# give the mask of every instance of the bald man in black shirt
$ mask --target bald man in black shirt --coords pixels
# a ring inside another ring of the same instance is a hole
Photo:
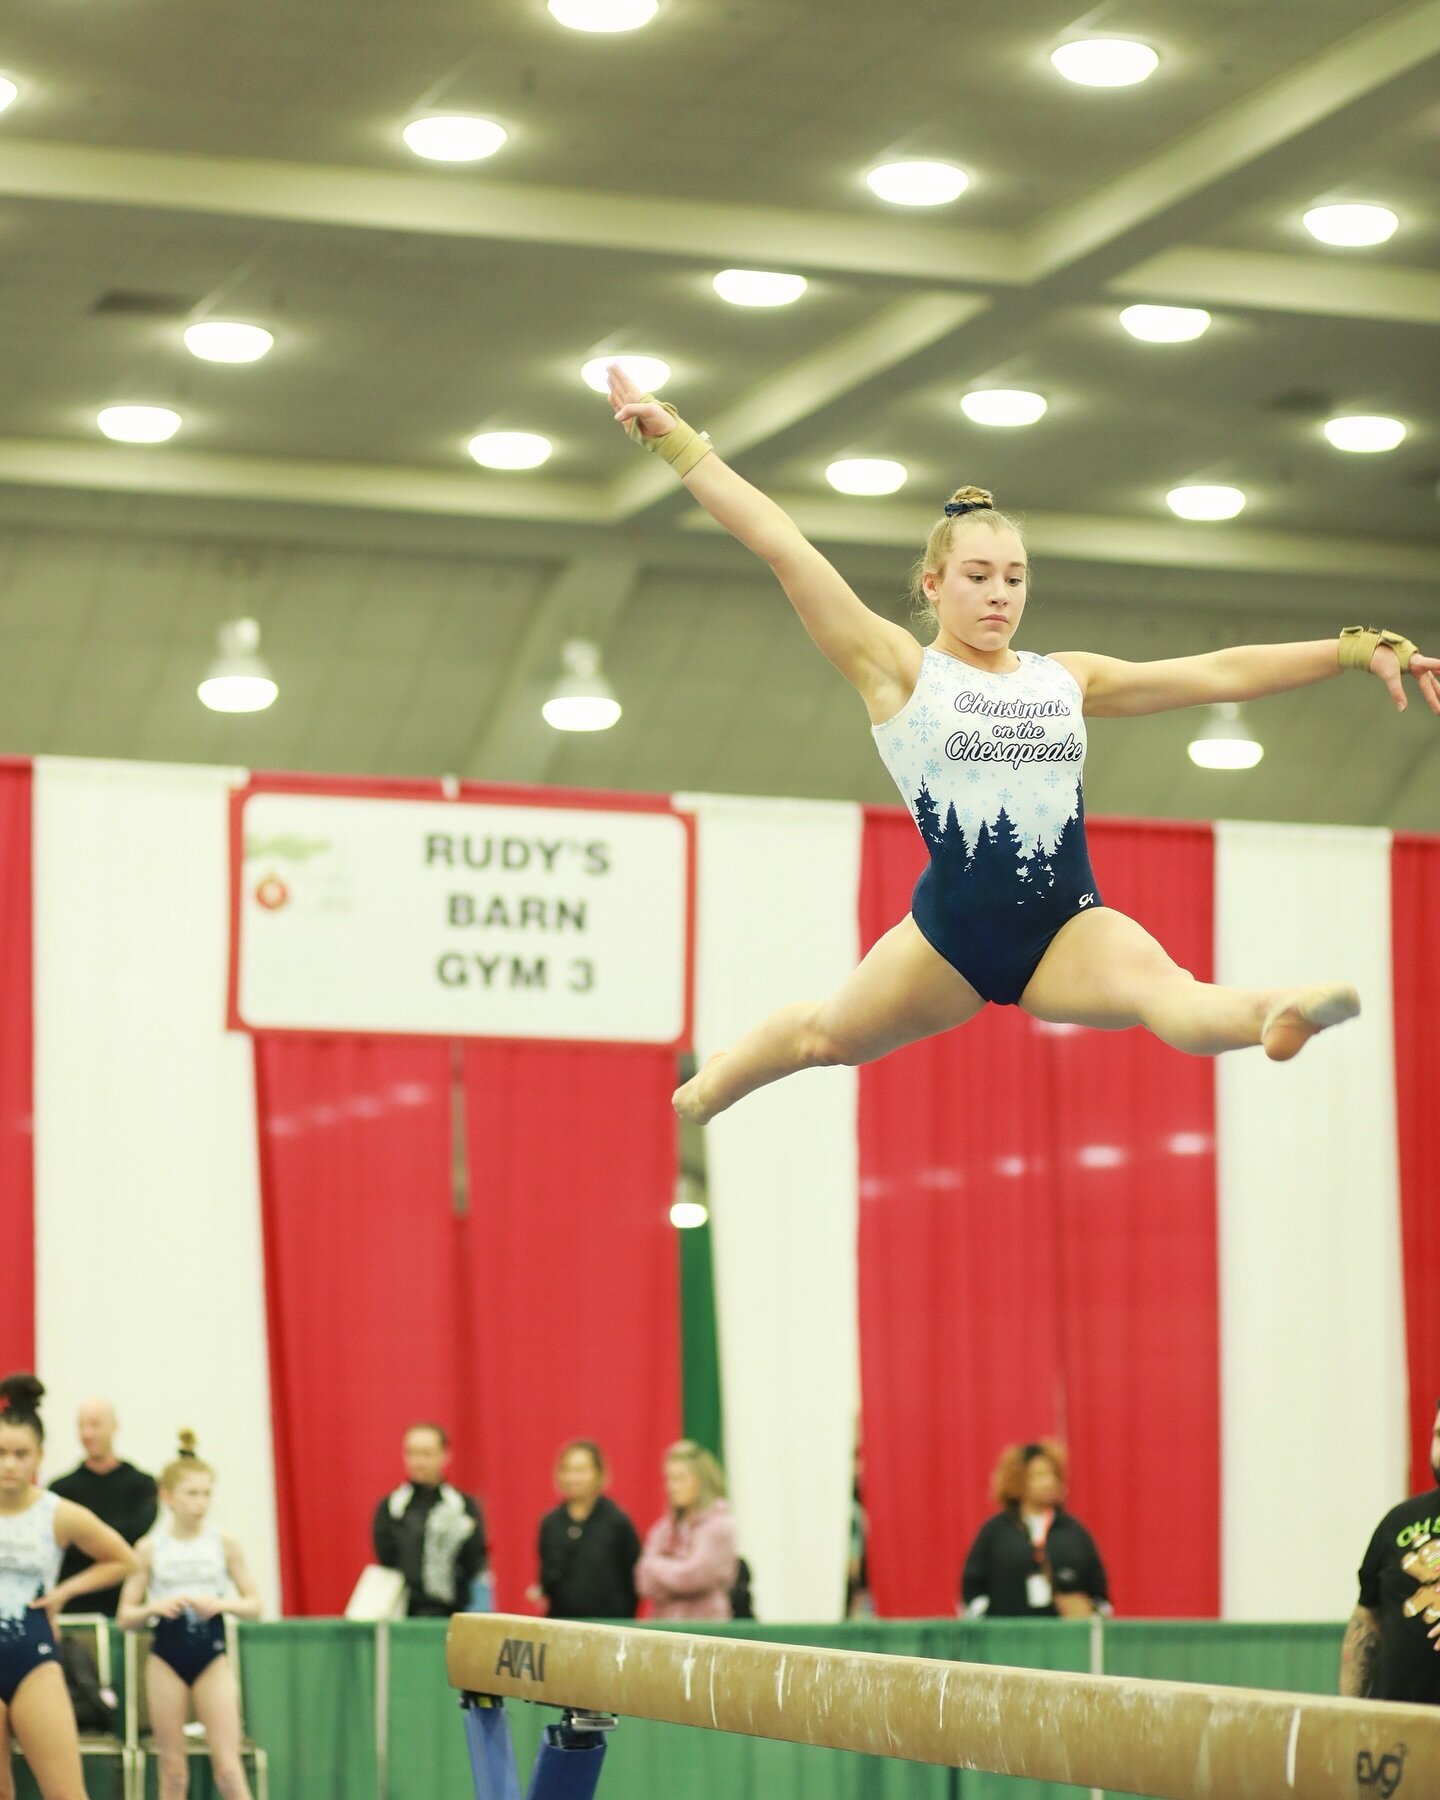
[[[114,1455],[114,1440],[119,1427],[114,1406],[105,1398],[83,1400],[77,1412],[77,1432],[85,1453],[83,1463],[51,1484],[53,1490],[63,1498],[86,1507],[133,1545],[149,1531],[157,1515],[157,1492],[154,1478]],[[64,1610],[115,1615],[120,1593],[119,1587],[83,1595],[67,1603]],[[73,1546],[65,1551],[60,1578],[65,1581],[90,1566],[91,1559]]]
[[[1425,1617],[1427,1599],[1440,1600],[1433,1591],[1440,1574],[1440,1407],[1438,1403],[1431,1443],[1431,1466],[1438,1486],[1402,1502],[1385,1516],[1373,1535],[1359,1572],[1359,1600],[1346,1630],[1341,1662],[1340,1693],[1353,1697],[1440,1705],[1440,1643],[1430,1637],[1431,1624]]]

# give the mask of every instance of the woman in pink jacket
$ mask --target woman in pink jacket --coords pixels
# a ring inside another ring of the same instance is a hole
[[[723,1620],[731,1618],[730,1590],[736,1578],[737,1560],[733,1520],[726,1500],[724,1476],[714,1456],[689,1439],[672,1444],[664,1458],[664,1476],[670,1510],[650,1529],[635,1573],[638,1593],[652,1602],[652,1616],[658,1620]]]

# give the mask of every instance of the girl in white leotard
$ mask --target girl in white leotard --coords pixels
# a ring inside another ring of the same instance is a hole
[[[1083,753],[1083,734],[1049,711],[1007,719],[995,712],[931,721],[921,687],[929,664],[951,708],[968,693],[999,701],[1030,684],[1036,706],[1072,707],[1079,716],[1130,716],[1228,700],[1244,701],[1320,682],[1348,667],[1377,675],[1403,711],[1405,672],[1440,716],[1440,663],[1397,634],[1348,627],[1337,640],[1241,647],[1145,664],[1078,651],[1025,660],[1010,646],[1024,611],[1029,570],[1022,534],[981,489],[959,489],[930,531],[914,586],[936,628],[927,650],[907,630],[871,611],[779,506],[747,482],[671,409],[643,392],[617,363],[610,370],[610,401],[618,422],[673,467],[707,513],[771,567],[815,644],[859,692],[937,865],[950,814],[910,785],[910,733],[928,737],[937,784],[952,784],[960,762],[970,760],[978,814],[961,847],[958,802],[948,865],[918,889],[916,911],[890,929],[831,998],[782,1007],[707,1064],[675,1093],[676,1111],[701,1124],[756,1089],[805,1067],[866,1062],[972,1019],[990,1000],[1018,1004],[1039,1019],[1115,1030],[1141,1024],[1177,1049],[1208,1055],[1259,1044],[1273,1061],[1292,1058],[1316,1032],[1359,1012],[1359,996],[1345,983],[1306,989],[1237,990],[1195,981],[1139,924],[1101,902],[1082,869],[1076,836],[1049,838],[1050,815],[1030,807],[1036,834],[1014,835],[998,815],[1006,768],[991,751],[1001,742],[1015,752],[1056,732],[1054,774],[1067,767],[1076,823],[1083,823],[1078,798],[1078,756],[1063,764],[1066,734]],[[1026,937],[1043,910],[1031,899],[1051,902],[1045,929]],[[940,676],[948,668],[961,678],[953,693]],[[1014,887],[1014,905],[989,904]],[[1023,891],[1010,879],[1023,864]]]
[[[45,1389],[33,1375],[16,1374],[0,1382],[0,1564],[0,1800],[12,1800],[10,1733],[19,1741],[44,1800],[86,1800],[76,1723],[57,1653],[55,1617],[70,1599],[117,1585],[134,1566],[136,1558],[122,1537],[87,1509],[44,1490],[37,1484],[44,1436],[38,1408]],[[63,1551],[73,1544],[94,1560],[90,1567],[65,1582],[58,1580]]]

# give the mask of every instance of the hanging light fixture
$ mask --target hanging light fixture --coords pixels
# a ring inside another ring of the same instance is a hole
[[[254,619],[240,618],[223,623],[218,632],[219,655],[208,669],[197,690],[199,698],[206,707],[217,712],[240,713],[261,711],[272,705],[279,694],[278,686],[259,655],[260,627]]]
[[[1188,746],[1189,757],[1197,766],[1211,770],[1242,770],[1254,767],[1264,757],[1263,745],[1256,739],[1243,721],[1239,703],[1224,702],[1212,706],[1209,717]]]
[[[620,719],[622,708],[600,667],[599,647],[588,640],[571,639],[562,646],[562,674],[542,708],[542,716],[553,729],[564,731],[596,731],[609,729]]]

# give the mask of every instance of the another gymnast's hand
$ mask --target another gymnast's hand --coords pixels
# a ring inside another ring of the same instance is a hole
[[[647,395],[619,363],[612,363],[608,365],[609,389],[608,397],[618,423],[625,426],[632,420],[638,421],[641,434],[647,437],[665,436],[675,424],[674,416],[657,401]]]
[[[58,1618],[67,1597],[58,1587],[39,1595],[29,1603],[30,1610],[41,1610],[46,1613],[52,1632],[58,1629]]]
[[[1371,659],[1370,670],[1384,682],[1399,711],[1403,712],[1407,705],[1399,659],[1394,649],[1383,643],[1378,645]],[[1432,711],[1440,717],[1440,666],[1440,659],[1422,655],[1417,651],[1412,657],[1408,672],[1415,680]]]

